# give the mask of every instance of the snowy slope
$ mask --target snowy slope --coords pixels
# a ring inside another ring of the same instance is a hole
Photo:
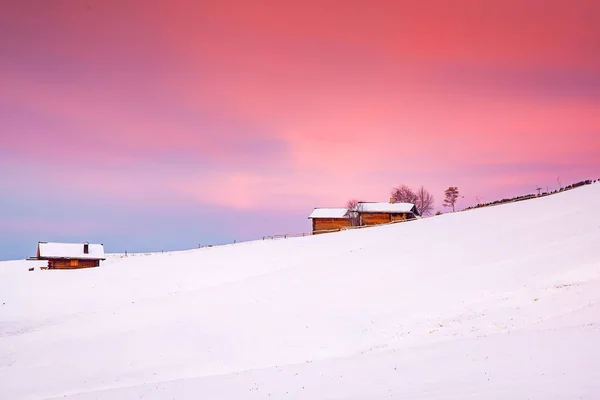
[[[294,239],[254,242],[162,254],[110,257],[97,269],[58,271],[26,271],[35,262],[19,261],[0,263],[0,399],[358,399],[400,398],[409,399],[599,399],[600,391],[600,183],[563,193],[518,203],[451,214],[401,224]]]

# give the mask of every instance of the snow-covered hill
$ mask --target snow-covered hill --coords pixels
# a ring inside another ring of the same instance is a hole
[[[61,271],[28,271],[35,261],[0,262],[0,398],[5,399],[333,399],[599,399],[600,391],[600,183],[563,193],[518,203],[451,214],[401,224],[294,239],[255,242],[161,254],[112,257],[96,269]]]

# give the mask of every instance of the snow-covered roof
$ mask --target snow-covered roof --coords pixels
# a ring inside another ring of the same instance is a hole
[[[105,259],[103,244],[87,244],[87,254],[83,251],[86,244],[82,243],[63,243],[43,242],[39,242],[38,247],[38,258],[56,258],[79,259]]]
[[[415,205],[411,203],[399,203],[377,202],[360,202],[359,206],[362,212],[377,213],[407,213],[412,211]]]
[[[308,218],[347,218],[346,214],[348,210],[345,208],[315,208]]]

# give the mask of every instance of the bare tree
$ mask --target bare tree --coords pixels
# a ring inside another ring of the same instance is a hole
[[[357,208],[360,202],[359,201],[355,199],[350,199],[346,204],[346,208],[349,210],[353,210]]]
[[[355,199],[351,199],[346,203],[347,213],[346,211],[346,216],[350,219],[352,227],[353,226],[360,226],[360,215],[359,213],[362,209],[362,205],[359,201]]]
[[[449,187],[449,188],[445,190],[444,195],[445,193],[445,199],[443,203],[443,206],[448,207],[452,207],[453,213],[455,210],[455,205],[460,195],[459,192],[458,187]]]
[[[416,204],[417,200],[417,194],[411,189],[406,185],[401,185],[391,191],[391,196],[394,202],[399,202]]]
[[[406,185],[401,185],[391,190],[391,198],[393,202],[409,203],[414,204],[421,215],[431,215],[433,211],[434,201],[434,197],[422,185],[416,192]]]
[[[415,204],[419,213],[423,216],[427,215],[431,215],[433,213],[434,205],[434,198],[432,194],[422,186],[415,192],[416,200]]]
[[[557,182],[559,186],[559,190],[562,190],[563,187],[561,178],[559,177],[561,176],[557,176]]]

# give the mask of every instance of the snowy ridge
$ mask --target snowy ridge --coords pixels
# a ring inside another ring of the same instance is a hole
[[[303,399],[403,398],[408,399],[600,399],[600,248],[600,185],[595,184],[544,198],[428,218],[402,224],[278,241],[262,241],[136,257],[108,257],[100,268],[68,271],[27,271],[30,261],[0,262],[0,398],[13,399]]]

